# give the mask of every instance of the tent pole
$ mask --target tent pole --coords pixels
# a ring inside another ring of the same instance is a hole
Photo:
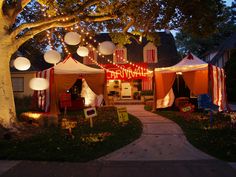
[[[105,104],[106,106],[108,104],[108,100],[107,89],[107,73],[105,69],[104,74],[105,74],[104,77],[104,92],[103,90]]]
[[[153,81],[153,97],[154,95],[153,101],[153,105],[152,112],[155,112],[156,110],[156,88],[155,75],[155,67],[153,70],[152,83]]]
[[[59,114],[58,110],[58,106],[56,100],[57,99],[56,94],[55,77],[53,76],[54,78],[52,84],[52,89],[50,101],[50,116],[53,120],[53,124],[58,125],[58,112]]]

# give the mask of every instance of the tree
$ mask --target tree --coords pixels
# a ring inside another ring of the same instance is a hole
[[[205,36],[201,36],[189,33],[188,31],[184,30],[184,29],[177,33],[176,36],[176,43],[178,50],[179,51],[181,55],[183,55],[190,51],[196,54],[197,55],[202,56],[207,52],[217,49],[221,43],[225,38],[230,36],[232,33],[236,32],[235,17],[235,5],[230,6],[232,7],[224,7],[223,13],[220,15],[220,19],[218,23],[216,31],[210,35]]]
[[[194,0],[190,1],[174,0],[102,0],[37,0],[0,0],[0,49],[1,53],[0,76],[0,123],[5,127],[12,128],[16,122],[16,118],[14,102],[11,79],[10,75],[9,62],[12,55],[24,43],[44,31],[51,28],[58,27],[69,27],[76,24],[79,26],[91,31],[102,31],[106,30],[112,32],[122,32],[126,35],[136,39],[140,38],[137,34],[145,36],[150,32],[162,29],[171,29],[182,28],[194,34],[205,35],[212,33],[217,25],[219,15],[222,11],[223,4],[222,0]],[[43,17],[37,9],[32,7],[36,4],[46,6],[47,12],[52,17]]]

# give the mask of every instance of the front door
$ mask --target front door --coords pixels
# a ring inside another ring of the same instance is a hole
[[[121,83],[121,98],[124,99],[131,99],[132,98],[131,93],[131,87],[130,83],[126,82],[125,83]]]

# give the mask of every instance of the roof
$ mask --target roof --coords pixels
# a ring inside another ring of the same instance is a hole
[[[158,71],[163,73],[172,72],[183,72],[199,70],[203,70],[208,69],[208,63],[207,63],[200,59],[198,57],[191,53],[190,53],[178,63],[170,67],[156,68],[155,71]]]
[[[103,73],[106,72],[102,69],[98,69],[92,68],[83,64],[78,61],[74,59],[70,56],[68,56],[65,60],[59,63],[53,67],[54,69],[54,73],[57,74],[92,74]]]
[[[158,34],[160,38],[160,44],[157,48],[158,56],[158,63],[150,64],[148,64],[149,68],[164,67],[170,66],[176,64],[180,59],[177,53],[177,50],[175,45],[175,41],[173,35],[170,33],[162,32],[158,32]],[[132,62],[134,63],[138,63],[143,62],[143,48],[151,41],[149,41],[145,38],[143,38],[142,43],[138,44],[135,40],[131,38],[131,44],[126,44],[125,46],[127,49],[127,59]],[[111,39],[108,33],[102,33],[98,35],[97,34],[96,39],[100,42],[108,40],[112,40]],[[100,57],[98,57],[98,62],[101,63],[105,64],[104,58]],[[113,55],[109,56],[105,57],[112,60]]]
[[[226,51],[236,48],[236,33],[233,33],[233,34],[229,36],[229,37],[225,39],[223,43],[221,44],[217,50],[218,52],[212,59],[210,62],[210,63],[215,64],[222,56],[225,52]]]

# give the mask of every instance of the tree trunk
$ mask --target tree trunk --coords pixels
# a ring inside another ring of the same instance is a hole
[[[11,79],[9,63],[9,58],[11,57],[6,50],[5,52],[4,50],[1,46],[0,48],[1,54],[0,73],[0,124],[3,126],[7,128],[12,128],[16,122],[16,118],[15,107],[13,92]]]

